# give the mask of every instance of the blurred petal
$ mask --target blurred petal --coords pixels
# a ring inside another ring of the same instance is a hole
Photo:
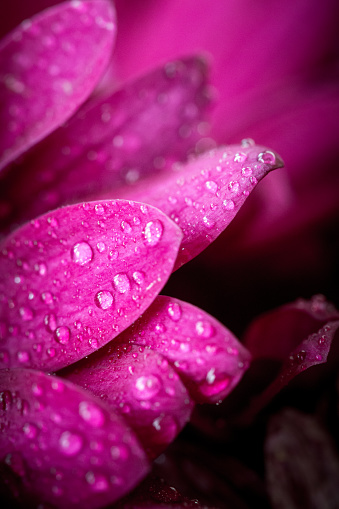
[[[152,207],[136,203],[119,200],[106,202],[94,202],[76,205],[56,210],[22,227],[5,240],[0,247],[0,286],[2,351],[1,362],[2,367],[36,367],[47,371],[59,369],[84,357],[109,341],[132,323],[149,306],[166,282],[173,268],[182,237],[180,229],[162,213]]]
[[[335,451],[335,445],[330,437],[314,418],[291,409],[285,409],[270,420],[265,446],[266,468],[269,494],[274,509],[298,509],[302,507],[306,509],[323,508],[334,508],[339,506],[338,478],[339,474],[339,458]]]
[[[154,205],[165,213],[177,223],[183,231],[184,237],[181,248],[176,264],[176,269],[196,256],[215,240],[218,235],[227,227],[256,185],[269,171],[283,166],[283,162],[278,155],[264,147],[254,145],[252,140],[244,140],[241,145],[234,145],[218,148],[191,160],[185,165],[174,169],[168,173],[129,189],[125,189],[118,192],[119,196],[142,201]]]
[[[20,370],[1,370],[0,375],[0,387],[2,399],[0,418],[2,429],[7,431],[0,434],[0,444],[3,475],[3,483],[12,487],[12,493],[6,494],[26,504],[30,502],[51,504],[56,507],[90,509],[95,509],[114,501],[130,491],[147,473],[149,469],[148,462],[135,437],[122,420],[99,401],[76,386],[59,378],[35,371],[18,369]]]
[[[205,116],[208,100],[206,80],[207,66],[200,58],[194,57],[180,61],[170,62],[129,84],[109,97],[91,99],[65,124],[41,142],[12,167],[2,181],[0,194],[5,222],[16,220],[30,219],[56,206],[110,190],[123,184],[131,186],[142,177],[168,169],[175,161],[186,160],[189,150],[194,148],[199,136],[198,127]]]
[[[194,404],[176,372],[162,356],[148,348],[141,348],[136,345],[123,344],[120,340],[117,345],[111,343],[88,358],[65,370],[62,375],[73,382],[85,388],[115,408],[116,413],[121,413],[128,424],[135,432],[149,457],[153,458],[159,455],[174,439],[189,420]]]
[[[314,333],[331,321],[339,320],[339,313],[331,303],[327,302],[323,296],[319,295],[310,300],[300,299],[293,303],[284,305],[279,308],[264,314],[254,320],[245,333],[243,340],[246,346],[251,352],[254,358],[269,358],[284,361],[293,350],[298,347],[305,338]]]
[[[79,0],[65,3],[45,11],[31,20],[26,21],[3,40],[0,49],[0,66],[1,70],[0,85],[0,117],[3,128],[0,140],[0,169],[5,166],[68,119],[93,90],[107,66],[115,37],[115,16],[112,6],[104,0],[92,0],[83,2]]]
[[[247,368],[250,360],[249,354],[231,332],[210,315],[198,308],[180,300],[164,296],[158,296],[150,308],[127,330],[119,338],[127,344],[132,343],[143,347],[147,346],[159,353],[171,363],[184,382],[194,400],[200,403],[205,402],[218,402],[228,395],[239,381]]]

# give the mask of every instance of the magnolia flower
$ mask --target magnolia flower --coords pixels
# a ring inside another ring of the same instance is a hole
[[[186,158],[188,148],[197,141],[206,105],[206,66],[198,57],[172,62],[115,92],[100,91],[81,106],[93,91],[107,66],[115,35],[115,14],[107,0],[71,1],[41,13],[6,36],[0,48],[1,70],[1,117],[5,129],[0,141],[1,155],[4,230],[31,218],[1,242],[0,314],[1,350],[1,453],[4,494],[25,505],[47,503],[57,507],[102,507],[129,492],[149,472],[149,461],[163,451],[189,419],[195,402],[221,402],[240,380],[249,363],[249,353],[226,328],[205,312],[184,302],[158,295],[172,272],[197,255],[225,229],[256,185],[268,171],[283,165],[277,153],[246,139],[239,145],[216,148],[181,165],[173,162]],[[101,200],[87,201],[50,210],[52,206],[100,196]],[[49,211],[32,220],[33,214]]]

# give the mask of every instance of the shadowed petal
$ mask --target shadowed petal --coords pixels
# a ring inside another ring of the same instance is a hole
[[[115,35],[115,16],[111,3],[101,0],[92,0],[83,2],[79,0],[65,3],[45,11],[30,20],[24,22],[4,39],[0,47],[0,66],[1,70],[0,83],[0,117],[2,128],[0,142],[0,168],[5,166],[68,119],[93,90],[108,63]]]
[[[166,282],[173,268],[182,236],[180,229],[162,213],[150,206],[118,200],[105,202],[91,202],[58,209],[22,227],[5,240],[0,247],[0,286],[2,351],[0,364],[4,367],[34,367],[46,370],[56,370],[78,360],[106,343],[131,324],[149,306]]]
[[[111,343],[88,358],[63,371],[62,376],[85,388],[114,407],[117,413],[121,413],[126,421],[138,437],[149,457],[153,458],[159,455],[174,439],[189,420],[194,404],[178,375],[162,356],[150,349],[122,343]]]
[[[130,491],[147,473],[149,469],[148,462],[136,438],[121,419],[95,398],[74,385],[59,378],[35,371],[19,369],[0,371],[0,386],[2,401],[0,413],[1,426],[7,433],[1,433],[0,440],[2,479],[13,491],[7,494],[22,502],[48,503],[56,507],[68,508],[95,509],[114,501]]]
[[[2,208],[6,208],[9,217],[4,217],[4,221],[29,219],[61,204],[70,203],[82,198],[118,187],[123,184],[131,186],[142,177],[168,169],[175,161],[186,160],[189,150],[195,147],[196,142],[200,136],[197,129],[204,116],[209,102],[206,87],[206,65],[200,58],[192,57],[181,61],[171,62],[129,84],[109,97],[92,99],[79,110],[66,125],[62,126],[30,151],[20,162],[12,166],[1,183]]]
[[[179,374],[195,401],[200,402],[218,402],[231,392],[246,370],[250,359],[249,353],[237,340],[234,335],[214,318],[198,308],[180,300],[164,296],[158,296],[152,305],[135,324],[123,333],[120,337],[126,344],[131,343],[141,346],[148,346],[165,357]]]
[[[178,268],[201,252],[227,227],[256,185],[269,171],[283,166],[283,162],[278,155],[264,147],[254,145],[253,140],[243,140],[242,145],[232,145],[215,149],[192,160],[185,165],[174,169],[169,173],[130,189],[125,189],[119,192],[119,196],[135,199],[152,204],[164,212],[180,226],[183,231],[184,237],[176,264]]]

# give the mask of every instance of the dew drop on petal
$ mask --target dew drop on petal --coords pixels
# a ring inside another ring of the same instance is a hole
[[[182,312],[180,305],[178,303],[174,302],[175,303],[170,303],[167,308],[167,312],[170,318],[175,322],[180,320]]]
[[[104,475],[96,473],[91,472],[93,471],[88,471],[85,476],[87,482],[91,487],[92,490],[96,492],[100,492],[107,491],[109,487],[109,484],[107,479]]]
[[[81,450],[83,445],[83,441],[80,435],[73,433],[69,431],[64,431],[60,437],[59,442],[59,446],[62,453],[68,456],[73,456],[77,454]]]
[[[97,250],[101,253],[106,249],[106,247],[104,243],[105,242],[100,242],[102,241],[98,242],[96,248],[97,246]]]
[[[72,249],[72,258],[74,262],[80,265],[84,265],[92,261],[93,256],[93,252],[91,247],[90,246],[87,242],[81,242],[76,244],[75,244]]]
[[[113,296],[111,292],[106,290],[103,290],[98,292],[95,296],[95,303],[99,308],[104,310],[108,309],[112,306],[113,302]]]
[[[205,338],[209,338],[213,336],[215,331],[211,323],[207,321],[197,321],[196,324],[195,328],[198,335]]]
[[[30,439],[32,439],[36,438],[38,432],[38,428],[33,424],[29,423],[25,423],[25,424],[23,427],[23,431],[26,436]]]
[[[17,354],[17,358],[19,362],[23,364],[29,362],[30,358],[29,353],[26,351],[19,351]]]
[[[243,148],[247,148],[251,147],[255,145],[255,141],[251,138],[241,139],[241,145]]]
[[[128,277],[126,273],[122,273],[115,275],[113,279],[114,285],[116,289],[119,293],[123,294],[129,291],[130,289],[130,282]]]
[[[55,330],[55,334],[54,334],[56,341],[60,343],[61,344],[66,344],[69,342],[70,336],[70,330],[68,327],[64,326],[60,326]]]
[[[217,193],[218,187],[216,183],[217,182],[212,181],[207,181],[205,184],[206,189],[213,194]]]
[[[163,232],[163,225],[160,220],[154,220],[156,221],[151,221],[147,223],[145,228],[144,235],[146,241],[150,246],[154,246],[158,244],[162,236]]]
[[[144,282],[145,278],[145,274],[141,271],[135,271],[132,277],[136,284],[140,285]]]
[[[20,315],[23,321],[29,321],[33,319],[33,312],[30,308],[26,307],[21,307],[19,310]]]
[[[276,161],[276,158],[274,153],[270,151],[263,151],[265,152],[261,152],[258,156],[258,161],[264,163],[273,165]]]
[[[146,376],[142,376],[137,379],[133,390],[133,394],[137,400],[147,400],[152,398],[158,394],[160,390],[162,385],[161,381],[157,376],[153,375]]]
[[[48,331],[50,332],[54,332],[55,331],[57,327],[57,323],[55,314],[53,313],[46,315],[44,319],[44,322]]]
[[[97,406],[91,402],[82,401],[79,405],[79,414],[83,419],[85,421],[90,425],[96,428],[101,427],[104,423],[105,418],[103,413],[101,409]]]
[[[231,200],[224,200],[223,203],[224,208],[227,210],[233,210],[235,206],[234,202]]]
[[[200,390],[202,394],[208,397],[214,396],[224,391],[229,386],[230,382],[230,378],[226,376],[225,378],[217,380],[209,381],[207,378],[207,383],[204,384],[200,386]]]

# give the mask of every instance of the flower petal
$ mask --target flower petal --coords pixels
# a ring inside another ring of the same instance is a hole
[[[194,148],[197,140],[200,136],[197,129],[204,116],[208,102],[206,86],[206,65],[200,58],[192,57],[180,61],[170,62],[129,84],[109,97],[90,99],[68,123],[54,132],[26,155],[19,164],[13,165],[1,184],[1,198],[9,215],[4,221],[30,219],[52,208],[113,189],[123,184],[131,186],[141,177],[167,170],[175,161],[186,160],[189,149]]]
[[[0,66],[1,70],[0,83],[0,117],[2,128],[0,142],[0,169],[5,166],[68,119],[93,90],[108,63],[116,31],[114,11],[110,3],[102,0],[94,0],[86,1],[76,0],[59,5],[43,12],[30,20],[24,22],[4,39],[0,47]]]
[[[62,376],[83,387],[100,397],[122,415],[131,428],[135,432],[149,457],[153,458],[158,456],[174,439],[189,420],[194,404],[178,375],[162,356],[150,349],[123,343],[119,341],[118,345],[114,342],[85,359],[63,371]]]
[[[120,337],[126,344],[131,343],[141,346],[148,346],[165,357],[179,374],[195,401],[200,402],[218,402],[230,393],[243,375],[248,366],[250,358],[249,353],[237,340],[234,335],[214,318],[198,308],[180,300],[164,296],[158,296],[154,302],[136,323],[123,333]]]
[[[0,387],[2,402],[0,413],[0,420],[3,431],[0,436],[1,461],[4,472],[3,481],[14,489],[7,495],[26,503],[31,502],[52,504],[56,507],[90,509],[98,508],[116,500],[129,491],[146,475],[149,469],[148,462],[136,438],[121,419],[95,398],[72,384],[59,378],[31,370],[17,369],[0,371]]]
[[[184,237],[179,255],[176,264],[178,268],[201,252],[225,229],[235,216],[256,184],[271,170],[283,166],[283,162],[278,155],[264,147],[254,145],[253,140],[243,140],[242,144],[223,147],[213,150],[191,161],[185,165],[155,179],[130,189],[125,189],[119,192],[119,196],[137,199],[155,206],[162,210],[178,224],[183,231]]]
[[[4,241],[0,247],[0,316],[2,341],[0,362],[3,367],[33,367],[45,370],[56,370],[82,358],[105,344],[127,327],[149,306],[166,282],[172,270],[182,238],[180,229],[162,213],[152,207],[133,202],[117,201],[84,203],[56,210],[24,226]]]
[[[244,338],[244,342],[246,346],[251,352],[254,358],[269,358],[284,361],[290,354],[303,340],[331,321],[339,320],[339,313],[331,303],[327,302],[323,296],[318,295],[309,300],[299,299],[293,303],[287,304],[279,308],[264,314],[255,319],[245,333]]]

